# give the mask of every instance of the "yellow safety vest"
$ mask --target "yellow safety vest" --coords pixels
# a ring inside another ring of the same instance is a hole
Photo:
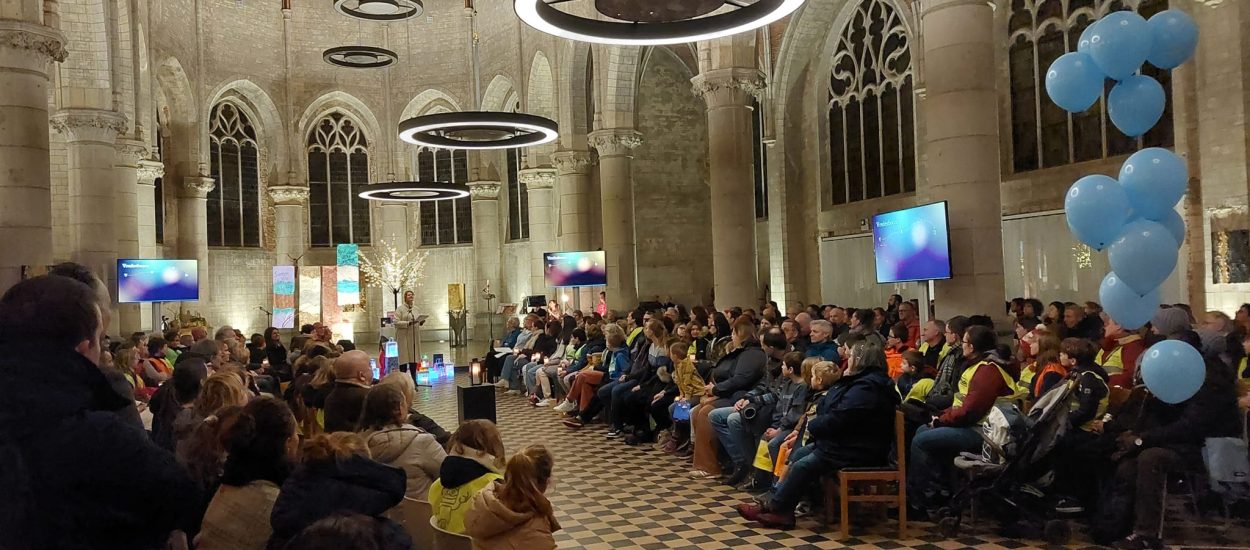
[[[957,392],[954,396],[952,407],[961,407],[976,372],[984,365],[992,365],[998,370],[1010,392],[1008,396],[1000,396],[996,398],[996,403],[1007,404],[1015,401],[1023,395],[1014,379],[1001,366],[991,361],[981,361],[963,371],[958,382]],[[978,420],[984,421],[984,418]]]
[[[643,327],[636,327],[627,337],[626,345],[632,347],[633,343],[637,336],[643,332]]]
[[[938,364],[939,364],[951,350],[951,346],[944,341],[943,340],[941,350],[939,351]],[[926,356],[929,349],[929,344],[926,342],[922,342],[918,348],[918,352]]]
[[[1109,375],[1115,375],[1122,374],[1124,369],[1122,353],[1125,345],[1134,341],[1140,340],[1140,335],[1133,334],[1117,340],[1117,346],[1109,352],[1103,350],[1100,354],[1100,363]]]
[[[1090,420],[1086,422],[1080,427],[1083,431],[1092,432],[1093,428],[1094,422],[1102,420],[1104,416],[1109,408],[1109,402],[1110,392],[1108,387],[1106,391],[1101,399],[1096,413]],[[1090,373],[1081,373],[1081,377],[1087,374],[1091,374],[1093,379],[1106,387],[1106,382],[1100,377],[1095,374]],[[1070,407],[1070,411],[1076,411],[1079,407],[1079,400],[1072,400]],[[1080,379],[1078,376],[1078,387],[1076,391],[1080,391],[1079,386]]]

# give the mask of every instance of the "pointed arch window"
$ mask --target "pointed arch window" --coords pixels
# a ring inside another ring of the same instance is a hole
[[[246,114],[237,106],[229,102],[221,102],[210,112],[210,174],[216,183],[207,198],[207,229],[209,246],[240,247],[261,247],[260,223],[259,158],[256,131]]]
[[[1164,114],[1159,124],[1140,138],[1127,138],[1109,122],[1106,112],[1106,94],[1113,84],[1109,82],[1101,99],[1085,112],[1069,114],[1049,100],[1044,91],[1044,76],[1051,63],[1061,55],[1076,50],[1080,35],[1094,21],[1112,11],[1134,10],[1146,18],[1168,8],[1168,0],[1012,0],[1008,21],[1009,51],[1010,108],[1012,135],[1012,168],[1017,173],[1128,154],[1141,147],[1172,147],[1173,142],[1171,73],[1145,63],[1141,73],[1159,80],[1167,96]]]
[[[311,246],[324,247],[340,244],[370,244],[371,227],[369,202],[357,195],[369,181],[369,160],[367,140],[355,122],[342,113],[334,112],[319,121],[310,133],[307,142],[309,181],[309,220],[310,240]]]
[[[829,87],[829,139],[831,166],[831,203],[841,204],[914,191],[916,182],[913,89],[913,75],[908,36],[901,16],[892,6],[880,0],[863,0],[858,3],[838,40]]]
[[[472,244],[472,225],[471,200],[468,196],[460,199],[418,203],[420,211],[421,245],[426,246],[436,246]],[[416,171],[419,181],[430,181],[464,183],[468,181],[467,160],[467,152],[463,150],[433,149],[421,147],[416,154]]]

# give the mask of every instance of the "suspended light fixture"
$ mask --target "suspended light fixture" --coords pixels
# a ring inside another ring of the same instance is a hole
[[[633,45],[661,45],[687,43],[723,37],[763,27],[792,13],[806,0],[683,0],[679,2],[670,0],[594,0],[594,9],[612,21],[577,16],[556,8],[555,4],[570,3],[570,0],[514,0],[514,8],[519,18],[532,27],[548,34],[572,40],[604,44]],[[712,14],[722,8],[728,8],[721,13]]]
[[[343,46],[328,49],[323,52],[323,59],[333,65],[350,68],[379,68],[388,66],[397,62],[399,56],[394,52],[384,48],[368,46]]]
[[[353,18],[381,22],[402,20],[420,16],[423,12],[423,4],[421,0],[335,0],[334,9],[342,14]]]
[[[366,190],[359,193],[359,197],[368,200],[392,202],[417,202],[459,199],[470,195],[470,189],[464,184],[441,182],[393,182],[372,184],[366,186]]]
[[[481,89],[478,62],[478,34],[476,30],[476,11],[471,0],[466,0],[466,12],[470,19],[474,100],[478,110],[430,114],[413,117],[401,122],[398,129],[400,139],[411,144],[435,148],[484,150],[517,148],[545,144],[558,140],[558,123],[545,117],[530,114],[488,111],[480,110]]]

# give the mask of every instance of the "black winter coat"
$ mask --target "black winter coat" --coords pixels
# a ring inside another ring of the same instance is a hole
[[[712,377],[715,383],[713,393],[717,398],[737,400],[743,397],[764,379],[767,362],[767,356],[756,340],[746,342],[743,346],[728,353],[718,361],[712,373]]]
[[[113,390],[97,366],[71,350],[56,352],[53,344],[31,343],[6,347],[0,363],[0,548],[117,549],[163,548],[169,534],[199,495],[196,486],[171,453],[158,447],[142,431],[118,417],[115,411],[134,405]]]
[[[349,512],[378,517],[404,500],[406,488],[406,475],[402,469],[379,463],[361,455],[354,455],[346,459],[314,462],[301,465],[283,484],[271,516],[272,535],[267,548],[276,550],[283,548],[286,543],[306,527],[337,512]]]
[[[818,404],[815,416],[809,420],[806,429],[815,442],[817,451],[847,466],[873,466],[886,465],[894,439],[894,426],[895,410],[899,403],[899,396],[886,372],[873,368],[843,378],[832,386]]]

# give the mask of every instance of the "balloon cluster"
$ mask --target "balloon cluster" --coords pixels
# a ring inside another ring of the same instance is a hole
[[[1111,269],[1100,284],[1099,299],[1110,317],[1127,329],[1140,328],[1152,318],[1160,303],[1159,287],[1177,266],[1177,254],[1187,231],[1183,220],[1174,208],[1186,191],[1189,176],[1185,162],[1169,150],[1148,147],[1131,155],[1122,166],[1117,179],[1104,175],[1087,175],[1074,183],[1065,197],[1065,212],[1069,228],[1078,240],[1098,251],[1107,250]],[[1078,50],[1057,58],[1047,71],[1045,85],[1049,97],[1066,112],[1085,111],[1101,98],[1108,78],[1116,82],[1107,97],[1107,112],[1113,124],[1127,136],[1138,137],[1156,126],[1164,113],[1166,97],[1162,86],[1153,78],[1139,74],[1144,62],[1168,71],[1191,59],[1196,49],[1199,31],[1193,19],[1185,13],[1171,8],[1146,19],[1130,11],[1113,12],[1092,24],[1079,37]],[[1164,342],[1151,347],[1143,358],[1142,377],[1155,395],[1169,402],[1182,402],[1195,394],[1205,375],[1201,355],[1177,348],[1174,342]]]

